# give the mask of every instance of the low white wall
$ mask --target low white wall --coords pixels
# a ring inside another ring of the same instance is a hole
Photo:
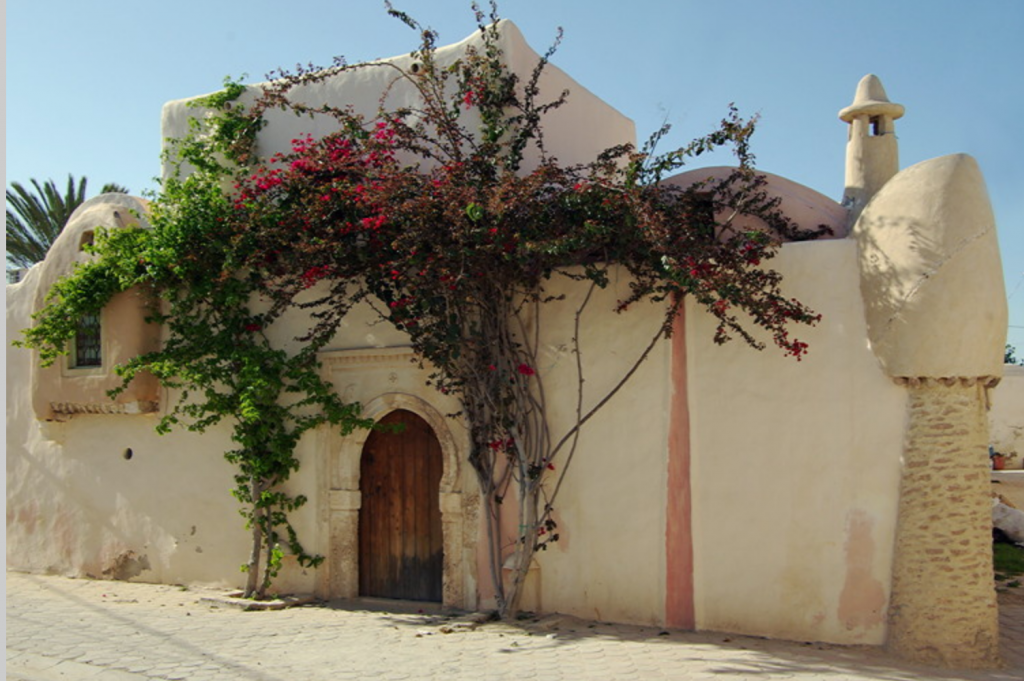
[[[883,637],[905,406],[905,392],[883,376],[867,346],[856,278],[854,243],[839,241],[787,245],[774,264],[786,275],[786,290],[826,315],[819,327],[800,335],[811,344],[811,353],[800,363],[771,350],[759,353],[737,343],[714,347],[711,318],[691,306],[686,310],[691,434],[696,617],[699,628],[801,639],[878,643]],[[26,351],[8,347],[8,567],[98,576],[116,573],[147,581],[240,583],[249,539],[230,494],[232,469],[221,456],[230,445],[226,426],[201,436],[184,432],[161,437],[153,432],[156,416],[76,416],[62,425],[36,422],[29,408]],[[671,395],[671,344],[662,342],[628,385],[584,431],[573,466],[555,506],[561,540],[539,555],[529,607],[606,620],[655,624],[664,620],[667,450]],[[634,359],[661,322],[661,306],[640,306],[619,316],[610,311],[626,291],[626,281],[617,280],[593,299],[582,330],[586,407],[599,400]],[[553,436],[560,437],[575,416],[575,359],[569,351],[573,312],[585,288],[559,281],[552,290],[568,296],[545,309],[539,368],[547,389]],[[298,449],[302,467],[288,486],[311,500],[293,519],[309,551],[331,554],[331,538],[325,524],[326,495],[338,441],[318,433],[305,438]],[[455,410],[417,382],[418,369],[380,371],[369,367],[345,372],[335,385],[347,399],[369,400],[392,391],[418,395],[444,414]],[[331,350],[405,345],[403,335],[358,313],[332,343]],[[8,288],[8,339],[29,323],[25,283]],[[316,572],[286,574],[283,589],[313,590]],[[290,334],[288,321],[269,331],[283,340]],[[475,575],[484,593],[489,576],[482,564]],[[131,551],[126,569],[117,562]]]
[[[227,424],[200,435],[178,429],[168,436],[157,436],[153,426],[175,396],[164,391],[157,415],[76,415],[64,423],[37,422],[30,409],[27,351],[8,346],[8,568],[170,583],[211,582],[238,586],[245,580],[238,568],[248,556],[250,538],[231,495],[233,467],[223,460],[223,452],[232,447]],[[628,385],[583,432],[571,471],[555,506],[561,540],[539,556],[532,607],[613,621],[656,623],[663,619],[666,462],[671,347],[663,341]],[[661,305],[646,305],[617,316],[612,310],[628,292],[626,280],[615,280],[609,290],[597,291],[583,320],[581,337],[586,379],[584,409],[589,409],[620,379],[658,328],[663,312]],[[311,499],[292,519],[307,550],[330,557],[336,552],[327,520],[330,512],[328,494],[339,478],[358,470],[358,448],[345,448],[345,439],[320,432],[303,438],[297,453],[302,465],[287,487]],[[552,294],[566,293],[566,299],[546,306],[542,317],[539,371],[546,387],[553,437],[560,438],[576,417],[576,360],[570,349],[574,311],[585,293],[585,286],[564,280],[552,283]],[[417,396],[441,414],[456,412],[459,406],[425,385],[425,372],[408,362],[382,367],[363,361],[328,376],[345,399],[369,403],[388,393]],[[369,309],[357,309],[326,351],[373,352],[373,348],[403,347],[409,339],[386,324],[374,323]],[[31,282],[8,288],[8,341],[30,322]],[[330,592],[316,571],[293,568],[277,583],[282,590]],[[293,339],[300,320],[290,315],[267,331],[280,344]],[[467,583],[488,592],[489,574],[469,556]],[[466,435],[460,421],[449,421],[452,433],[460,442]],[[458,489],[474,476],[463,460]],[[559,472],[565,464],[565,453],[555,463]],[[468,483],[467,494],[475,494],[475,483]],[[471,536],[483,526],[466,527]]]
[[[810,344],[810,353],[799,363],[771,347],[760,354],[737,342],[715,347],[712,317],[687,306],[689,394],[691,415],[695,611],[698,628],[792,639],[881,644],[888,597],[906,403],[905,391],[884,376],[868,346],[858,282],[856,245],[851,239],[787,244],[777,259],[766,263],[784,273],[784,290],[824,315],[816,329],[797,329],[795,335]]]
[[[1003,377],[998,385],[989,392],[991,407],[989,413],[990,435],[990,444],[998,452],[1009,455],[1013,455],[1007,465],[1008,469],[1021,469],[1024,465],[1024,366],[1012,365],[1005,365]]]

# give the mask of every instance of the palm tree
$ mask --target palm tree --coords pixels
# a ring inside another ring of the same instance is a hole
[[[52,179],[41,185],[37,180],[29,180],[34,190],[14,181],[6,193],[7,206],[6,221],[6,256],[9,267],[17,268],[28,267],[35,263],[42,261],[51,245],[63,229],[74,210],[85,201],[87,180],[84,176],[78,182],[69,174],[66,190],[62,195]],[[101,193],[113,192],[128,193],[127,189],[117,184],[109,183],[103,186]]]

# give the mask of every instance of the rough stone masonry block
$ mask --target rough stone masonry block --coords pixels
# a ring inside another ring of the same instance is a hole
[[[982,384],[975,382],[946,382],[927,380],[910,385],[910,413],[905,447],[889,623],[888,647],[901,656],[929,664],[963,668],[983,668],[998,665],[998,611],[992,571],[990,486],[988,482],[987,422]]]

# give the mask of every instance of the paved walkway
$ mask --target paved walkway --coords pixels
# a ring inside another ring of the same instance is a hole
[[[987,672],[953,672],[917,667],[898,662],[877,649],[790,643],[722,634],[673,632],[552,617],[518,626],[492,622],[475,627],[439,614],[372,611],[350,605],[310,606],[267,612],[245,612],[199,600],[213,592],[169,586],[81,580],[7,573],[7,678],[25,681],[79,680],[132,681],[151,679],[302,681],[362,679],[533,680],[674,679],[678,680],[755,679],[759,681],[865,679],[893,681],[928,679],[984,679],[998,681],[1024,679],[1024,660],[1015,650],[1024,643],[1024,598],[1003,608],[1003,641],[1012,663],[1005,669]]]

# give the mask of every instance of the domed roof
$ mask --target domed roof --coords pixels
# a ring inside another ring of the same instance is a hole
[[[784,177],[761,171],[756,172],[767,180],[764,189],[770,197],[780,199],[779,209],[802,229],[816,229],[821,226],[827,226],[833,233],[820,238],[841,238],[847,236],[847,210],[834,200],[806,186]],[[685,188],[706,180],[725,180],[736,168],[725,166],[718,166],[687,171],[668,178],[663,182]],[[755,229],[764,225],[745,225]]]

